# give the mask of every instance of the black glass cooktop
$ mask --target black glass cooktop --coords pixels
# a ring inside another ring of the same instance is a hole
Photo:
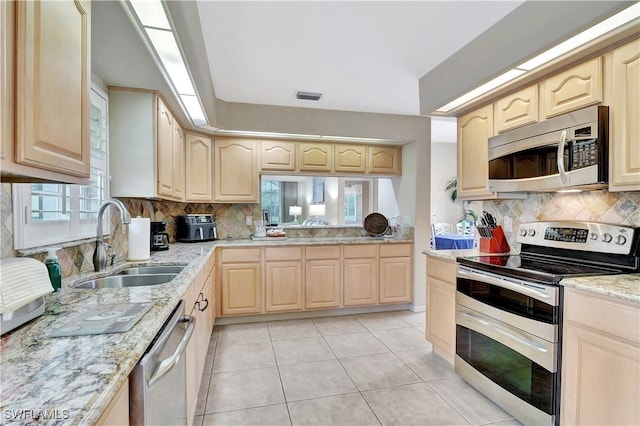
[[[592,266],[579,263],[575,263],[564,261],[556,261],[544,259],[532,258],[516,255],[498,255],[496,256],[478,256],[458,257],[457,260],[460,264],[505,276],[509,276],[537,281],[549,284],[558,284],[563,278],[571,276],[608,275],[621,273],[621,269]]]

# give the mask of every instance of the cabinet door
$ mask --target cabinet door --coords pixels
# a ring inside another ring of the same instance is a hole
[[[334,145],[334,170],[337,172],[342,172],[365,173],[367,161],[366,152],[366,146],[341,145]]]
[[[493,105],[488,105],[458,119],[458,182],[457,195],[459,199],[482,199],[491,198],[495,195],[489,190],[488,181],[488,138],[493,136]]]
[[[640,117],[640,40],[636,40],[613,51],[612,82],[612,102],[610,110],[611,122],[610,154],[611,158],[610,170],[609,191],[640,191],[640,121],[637,117]]]
[[[380,303],[394,303],[411,302],[412,281],[411,276],[411,259],[407,257],[393,257],[391,258],[380,258]]]
[[[173,197],[173,117],[163,101],[158,96],[157,101],[157,187],[158,195],[169,197]]]
[[[378,304],[379,296],[378,263],[377,258],[362,258],[358,259],[343,259],[343,288],[344,306],[372,305]]]
[[[185,199],[185,151],[184,153],[185,147],[184,132],[177,121],[174,118],[172,132],[172,142],[173,150],[172,154],[173,172],[173,198],[181,201]]]
[[[540,84],[541,96],[541,106],[544,118],[549,118],[564,113],[602,102],[603,94],[602,63],[602,57],[597,58],[579,65],[545,80]]]
[[[298,162],[300,171],[319,171],[330,172],[332,167],[332,146],[328,144],[299,143],[298,146]]]
[[[186,136],[185,159],[185,197],[186,201],[207,202],[213,201],[213,145],[212,140],[195,134],[187,133]]]
[[[129,424],[129,383],[127,378],[114,397],[105,409],[103,413],[95,423],[95,426],[121,426]]]
[[[370,146],[368,149],[368,172],[376,174],[386,174],[397,175],[401,174],[401,147],[390,147]]]
[[[75,176],[88,177],[90,173],[89,111],[90,57],[90,1],[17,1],[16,6],[16,73],[15,112],[16,161],[22,164]]]
[[[219,202],[245,202],[258,203],[260,197],[259,184],[260,186],[258,163],[258,142],[253,140],[230,139],[228,140],[215,140],[214,145],[215,150],[214,159],[215,163],[214,172],[214,201]]]
[[[426,337],[433,345],[442,350],[453,360],[455,353],[455,282],[446,282],[431,276],[427,276],[427,308]]]
[[[249,314],[261,313],[262,309],[261,275],[260,271],[261,267],[260,263],[242,263],[232,264],[223,264],[221,269],[222,275],[221,289],[222,305],[222,315]]]
[[[304,306],[303,301],[302,268],[302,261],[280,261],[278,262],[267,262],[265,268],[265,292],[266,298],[265,307],[265,311],[270,312],[278,312],[302,310]]]
[[[296,167],[296,144],[293,142],[269,141],[261,141],[261,170],[268,171],[294,171]]]
[[[341,282],[340,259],[328,259],[324,260],[307,260],[305,268],[305,308],[309,309],[316,308],[333,308],[341,306]]]
[[[523,89],[496,102],[495,107],[496,131],[499,133],[528,124],[538,122],[538,86],[534,85],[527,88]]]

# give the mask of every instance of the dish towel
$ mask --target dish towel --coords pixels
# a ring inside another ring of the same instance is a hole
[[[9,258],[0,260],[0,313],[6,313],[11,312],[53,291],[46,266],[43,263],[31,258]]]

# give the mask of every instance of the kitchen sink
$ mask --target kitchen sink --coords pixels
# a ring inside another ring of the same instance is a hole
[[[117,275],[86,281],[74,286],[74,288],[81,289],[119,288],[137,287],[146,286],[152,286],[167,283],[174,279],[177,275],[177,273],[164,273],[160,274],[147,274],[125,275]]]
[[[154,274],[179,274],[185,267],[185,265],[174,265],[168,266],[158,265],[156,266],[150,266],[130,267],[123,270],[117,273],[116,275],[131,275]]]

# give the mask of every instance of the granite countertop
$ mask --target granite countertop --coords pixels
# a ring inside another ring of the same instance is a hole
[[[431,257],[449,261],[455,261],[457,257],[470,256],[475,256],[479,255],[479,251],[476,247],[472,249],[462,249],[442,250],[428,249],[422,253]]]
[[[272,241],[253,241],[249,239],[235,239],[198,243],[174,243],[168,251],[154,252],[150,260],[143,262],[129,262],[110,267],[102,273],[91,272],[65,279],[62,291],[45,296],[46,311],[44,315],[2,337],[0,346],[2,355],[0,374],[0,409],[3,414],[3,424],[68,424],[91,425],[96,422],[178,303],[216,247],[232,247],[290,245],[395,243],[412,243],[411,239],[384,239],[368,237],[294,238]],[[130,331],[123,333],[69,337],[48,337],[54,323],[62,321],[94,304],[151,302],[155,304]],[[170,283],[153,286],[118,289],[77,289],[69,288],[78,282],[110,274],[127,266],[153,264],[187,264],[184,270]]]
[[[633,302],[640,303],[640,274],[626,274],[624,275],[590,276],[586,277],[568,278],[561,281],[561,284],[565,287],[570,287],[599,294],[616,298]]]

